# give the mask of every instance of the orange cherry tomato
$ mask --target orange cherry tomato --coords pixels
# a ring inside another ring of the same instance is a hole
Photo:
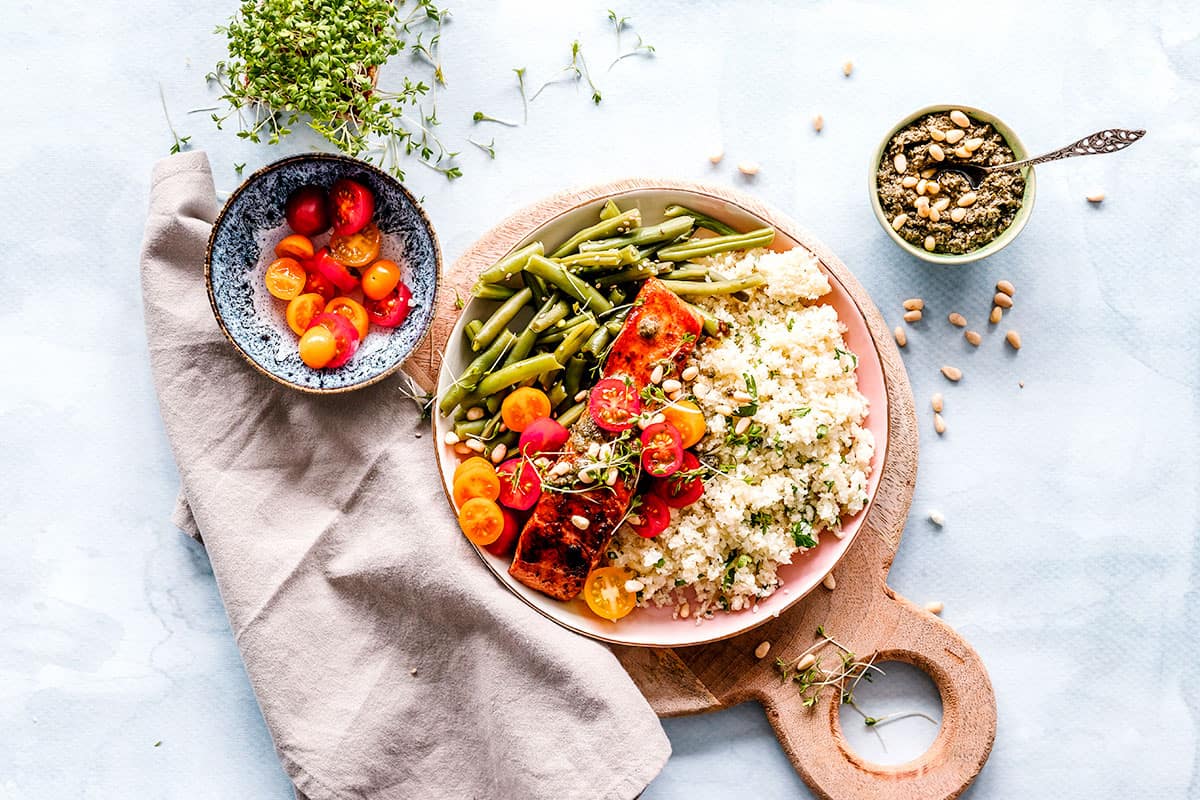
[[[453,481],[453,498],[456,504],[461,508],[466,501],[476,498],[482,498],[495,501],[499,496],[500,490],[500,481],[495,469],[489,464],[488,469],[474,468],[466,471]]]
[[[312,293],[306,293],[296,297],[289,302],[286,311],[286,319],[289,326],[298,336],[302,336],[308,329],[313,319],[325,309],[325,300],[320,294]]]
[[[329,247],[334,258],[346,266],[359,268],[364,267],[376,260],[380,254],[382,235],[378,227],[372,223],[367,223],[359,232],[349,235],[334,234],[329,241]]]
[[[293,234],[285,237],[275,247],[275,253],[279,258],[289,257],[301,261],[312,258],[315,251],[313,243],[308,237],[298,234]]]
[[[505,523],[503,512],[494,500],[478,497],[469,499],[461,506],[458,517],[460,527],[469,540],[480,546],[486,546],[496,541],[504,531]]]
[[[268,266],[265,277],[265,282],[268,290],[274,297],[285,300],[292,300],[302,293],[307,279],[307,274],[299,262],[293,258],[285,257],[274,261]]]
[[[622,568],[609,566],[595,569],[587,576],[582,594],[589,608],[600,617],[613,621],[619,620],[630,613],[636,605],[636,593],[628,591],[625,587],[625,583],[634,577],[632,573]]]
[[[551,409],[551,404],[546,394],[540,390],[532,387],[522,387],[515,390],[505,397],[501,406],[501,413],[504,423],[513,431],[521,432],[537,419],[549,417]]]
[[[455,470],[453,478],[455,482],[463,474],[473,469],[485,468],[493,470],[495,469],[489,460],[481,456],[473,456],[458,464]]]
[[[401,269],[396,263],[388,260],[379,260],[366,269],[362,277],[362,286],[364,295],[368,298],[375,300],[381,300],[386,297],[394,290],[401,280]]]
[[[679,431],[681,438],[681,446],[686,449],[691,447],[700,441],[706,433],[706,422],[703,414],[695,403],[687,400],[680,400],[661,409],[661,412],[672,425]]]
[[[307,366],[316,369],[323,368],[331,362],[337,353],[338,345],[334,335],[327,327],[316,325],[306,331],[299,340],[298,348],[301,359]]]
[[[366,337],[369,327],[369,322],[366,310],[359,302],[347,297],[336,297],[329,301],[324,310],[327,313],[339,314],[351,322],[358,332],[360,340]]]

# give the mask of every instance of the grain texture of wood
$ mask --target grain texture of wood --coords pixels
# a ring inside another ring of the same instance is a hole
[[[672,180],[632,179],[560,193],[513,214],[478,240],[446,273],[431,333],[404,368],[425,389],[433,389],[448,336],[456,320],[455,289],[465,298],[478,273],[501,257],[530,232],[566,210],[634,190],[659,189],[698,192],[730,202],[766,220],[816,254],[825,269],[845,287],[866,318],[882,362],[887,386],[889,440],[878,490],[862,530],[834,570],[837,591],[816,590],[780,616],[738,637],[701,646],[668,650],[614,646],[614,653],[661,717],[703,713],[751,700],[761,702],[780,742],[803,780],[819,797],[834,800],[937,800],[959,796],[984,766],[997,729],[995,698],[988,674],[977,653],[948,624],[894,593],[885,583],[906,521],[916,480],[918,436],[911,389],[891,332],[861,285],[835,255],[794,221],[758,200],[729,188]],[[798,654],[816,641],[816,628],[822,625],[861,658],[908,662],[928,673],[941,693],[944,714],[941,729],[929,751],[907,764],[887,766],[870,763],[851,750],[840,728],[838,691],[827,691],[815,708],[805,709],[793,685],[781,685],[773,660]],[[753,651],[765,639],[772,643],[770,658],[758,660]]]

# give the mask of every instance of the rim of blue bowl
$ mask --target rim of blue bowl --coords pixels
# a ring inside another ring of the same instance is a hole
[[[1021,233],[1032,214],[1036,195],[1036,178],[1033,167],[1021,167],[1020,171],[1026,184],[1021,207],[1011,224],[994,239],[968,253],[956,254],[930,252],[905,240],[892,228],[883,212],[878,193],[878,170],[880,159],[891,139],[902,129],[918,119],[929,114],[956,109],[990,124],[998,131],[1013,151],[1015,160],[1019,161],[1029,156],[1028,150],[1012,128],[995,114],[964,104],[946,104],[940,103],[925,106],[911,113],[890,128],[874,151],[869,170],[869,188],[873,212],[881,227],[891,240],[912,256],[929,263],[948,265],[962,265],[982,259],[998,252],[1009,244]]]
[[[214,220],[206,248],[204,274],[206,288],[211,308],[219,328],[241,357],[261,374],[281,384],[308,394],[340,394],[367,387],[394,375],[421,346],[427,338],[433,326],[434,315],[430,316],[410,350],[389,367],[378,374],[353,384],[336,387],[314,387],[295,383],[264,368],[243,349],[227,328],[219,310],[212,282],[212,255],[218,229],[237,198],[250,185],[264,176],[291,163],[319,161],[328,161],[345,164],[369,171],[398,189],[416,209],[431,237],[435,260],[435,278],[431,304],[436,313],[438,297],[442,282],[443,262],[440,244],[435,230],[425,210],[409,190],[396,178],[369,162],[338,154],[328,153],[309,153],[288,156],[261,167],[244,180],[231,194]]]

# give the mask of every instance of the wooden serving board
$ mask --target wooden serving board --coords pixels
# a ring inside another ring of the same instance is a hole
[[[821,798],[841,800],[954,798],[960,795],[980,771],[990,752],[997,724],[995,696],[987,673],[976,651],[946,623],[893,592],[886,581],[911,504],[917,469],[918,434],[912,394],[903,364],[886,324],[864,289],[833,253],[789,218],[760,201],[732,189],[673,180],[630,179],[557,194],[516,213],[482,236],[445,275],[430,336],[406,364],[405,371],[430,391],[435,385],[445,343],[457,317],[453,288],[466,297],[478,274],[538,227],[562,213],[586,203],[638,189],[676,189],[709,194],[773,222],[779,230],[812,250],[852,295],[866,319],[882,361],[888,398],[888,441],[879,488],[862,530],[835,569],[836,590],[817,589],[779,616],[738,637],[694,647],[670,649],[612,647],[616,655],[659,716],[679,716],[721,709],[750,700],[761,702],[785,752],[806,784]],[[870,763],[852,751],[839,726],[839,692],[828,690],[813,709],[805,709],[794,685],[782,685],[774,664],[776,657],[793,658],[816,641],[816,628],[821,625],[862,659],[909,662],[929,674],[942,696],[943,720],[937,739],[923,755],[907,764],[887,766]],[[770,641],[770,654],[762,660],[754,658],[757,645]]]

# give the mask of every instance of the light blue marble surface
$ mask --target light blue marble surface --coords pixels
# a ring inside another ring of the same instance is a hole
[[[496,137],[497,160],[462,144],[465,177],[453,185],[414,163],[407,181],[425,200],[450,260],[511,209],[566,186],[632,175],[676,176],[737,185],[791,212],[843,257],[893,322],[905,297],[924,296],[930,313],[910,330],[905,356],[921,413],[923,445],[914,511],[890,583],[915,601],[942,600],[946,619],[972,641],[990,668],[999,703],[999,733],[972,798],[1200,797],[1197,500],[1198,261],[1195,248],[1200,165],[1200,13],[1192,0],[1155,3],[643,3],[621,7],[659,54],[605,71],[614,47],[601,3],[505,2],[462,3],[443,37],[448,89],[439,100],[445,138]],[[171,144],[157,96],[161,81],[177,129],[210,154],[219,189],[235,187],[234,162],[253,168],[311,143],[302,138],[275,149],[243,143],[187,110],[214,104],[202,78],[223,50],[212,28],[234,9],[228,2],[39,3],[2,0],[7,35],[0,56],[5,118],[0,134],[1,305],[0,440],[0,798],[290,798],[247,682],[203,551],[169,525],[177,479],[150,382],[136,267],[151,165]],[[1151,135],[1128,152],[1043,167],[1033,221],[1010,249],[982,263],[956,271],[925,266],[899,253],[878,229],[866,200],[867,155],[890,123],[922,104],[968,103],[998,113],[1036,152],[1108,126],[1146,127]],[[704,717],[665,722],[675,753],[646,798],[808,797],[758,710],[751,705]],[[510,68],[525,65],[537,81],[560,65],[579,35],[605,96],[598,109],[575,87],[547,88],[522,128],[470,128],[471,111],[521,117]],[[997,278],[1017,284],[1017,305],[1001,327],[1020,330],[1025,347],[1016,355],[982,322]],[[886,732],[892,754],[918,751],[928,732],[913,719]],[[974,351],[944,319],[956,309],[986,335]],[[879,708],[929,705],[930,698],[898,679],[902,700],[876,695]],[[944,390],[948,433],[934,436],[927,399]],[[943,362],[961,366],[965,380],[951,387],[936,372]],[[763,165],[753,182],[733,169],[743,159]],[[946,514],[944,530],[926,521],[931,507]],[[1083,200],[1095,186],[1108,194],[1099,207]],[[719,146],[727,159],[714,169],[705,157]],[[826,120],[819,137],[809,123],[817,113]]]

